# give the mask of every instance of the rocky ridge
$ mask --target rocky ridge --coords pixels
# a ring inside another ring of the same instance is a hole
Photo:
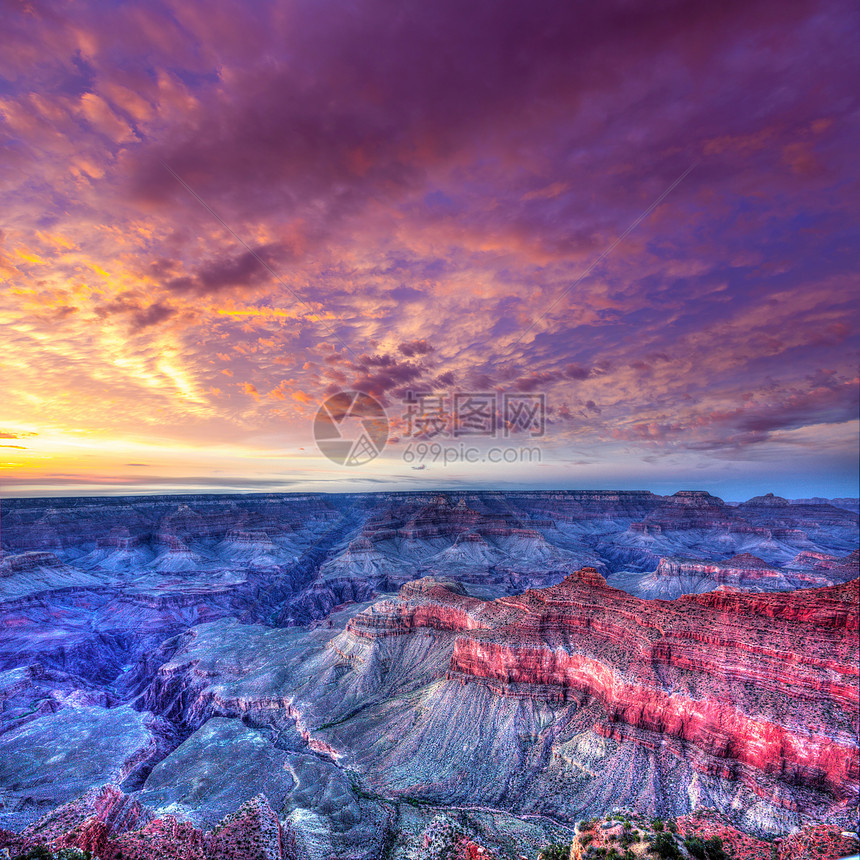
[[[650,733],[679,740],[678,752],[701,751],[701,767],[713,767],[713,759],[725,759],[727,770],[751,768],[830,794],[835,802],[856,803],[858,770],[857,581],[810,592],[760,595],[718,593],[684,598],[667,605],[651,605],[607,586],[596,570],[586,568],[556,586],[490,602],[477,601],[433,581],[404,587],[398,600],[376,605],[350,620],[347,632],[370,640],[430,628],[457,632],[446,676],[464,683],[482,682],[499,693],[598,702],[606,717],[597,730],[617,739]],[[799,723],[797,714],[785,715],[780,699],[790,695],[808,723],[822,727],[816,732]],[[739,686],[753,686],[753,691],[739,697]],[[854,717],[834,720],[834,711]]]

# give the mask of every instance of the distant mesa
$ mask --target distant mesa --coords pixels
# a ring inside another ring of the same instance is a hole
[[[56,568],[64,565],[55,553],[43,551],[31,551],[19,554],[5,556],[0,567],[7,575],[45,567],[50,568]]]
[[[404,599],[432,592],[438,589],[442,589],[453,594],[462,595],[466,595],[467,592],[462,583],[454,579],[428,576],[415,580],[410,581],[402,586],[399,592],[399,596]]]
[[[741,569],[768,569],[773,567],[763,560],[749,553],[742,553],[733,556],[725,562],[720,564],[726,567]]]
[[[564,582],[583,583],[581,584],[601,587],[607,587],[607,582],[603,576],[593,567],[584,567],[568,576]]]
[[[749,506],[789,507],[790,502],[784,498],[777,496],[772,493],[766,493],[768,494],[753,497],[743,504]]]
[[[706,491],[702,491],[683,490],[675,493],[668,499],[674,503],[692,506],[700,506],[717,507],[724,506],[725,502],[718,497],[712,495]]]

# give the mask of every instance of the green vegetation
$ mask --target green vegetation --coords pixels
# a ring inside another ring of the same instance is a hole
[[[326,729],[346,723],[368,706],[366,704],[350,710],[347,714],[342,717],[322,724],[311,730],[313,732],[321,731]]]
[[[577,835],[584,860],[639,860],[640,856],[631,846],[644,842],[648,856],[662,860],[731,860],[732,855],[725,850],[721,836],[706,838],[690,834],[682,839],[678,823],[673,819],[654,819],[650,821],[636,816],[622,813],[608,816],[603,819],[588,819],[578,822]],[[555,860],[552,856],[541,853],[538,860]]]
[[[555,843],[544,847],[538,854],[538,860],[568,860],[570,852],[569,846]]]
[[[722,840],[718,835],[705,840],[689,837],[684,840],[685,847],[691,856],[697,860],[727,860],[727,855],[724,850]]]
[[[697,860],[706,860],[706,855],[703,841],[698,838],[687,837],[684,841],[685,847],[690,855]]]
[[[15,860],[92,860],[92,855],[89,850],[83,851],[75,847],[60,848],[55,852],[51,852],[49,848],[43,844],[30,847],[24,854],[15,856]]]
[[[682,856],[680,851],[672,835],[666,832],[658,832],[650,848],[650,852],[655,854],[663,860],[679,860]]]
[[[345,769],[345,772],[349,779],[352,790],[357,797],[369,800],[377,800],[382,801],[388,799],[383,796],[364,787],[358,774],[354,771],[350,769]]]
[[[37,845],[29,849],[23,854],[18,856],[15,860],[53,860],[53,855],[46,845]]]
[[[728,856],[723,847],[722,839],[718,836],[714,836],[709,839],[705,840],[706,857],[710,860],[728,860]]]

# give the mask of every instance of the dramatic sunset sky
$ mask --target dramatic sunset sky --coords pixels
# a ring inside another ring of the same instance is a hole
[[[732,500],[771,490],[791,497],[857,495],[860,7],[857,2],[755,2],[422,0],[305,0],[259,3],[212,0],[130,0],[126,2],[2,2],[0,49],[0,313],[2,374],[0,495],[241,490],[359,490],[433,487],[703,488]],[[540,465],[432,464],[419,472],[403,461],[402,399],[407,391],[545,393],[549,412]],[[311,435],[313,415],[326,395],[345,387],[374,394],[388,407],[397,441],[365,467],[341,468],[318,454]]]

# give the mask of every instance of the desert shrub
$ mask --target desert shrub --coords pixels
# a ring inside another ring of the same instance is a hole
[[[579,834],[579,840],[582,845],[588,845],[594,838],[594,834],[587,832]]]
[[[31,847],[25,852],[17,857],[16,860],[52,860],[53,856],[51,852],[46,845],[40,844]]]
[[[426,853],[427,857],[440,858],[445,857],[452,853],[452,849],[465,835],[464,829],[456,822],[444,815],[437,815],[424,832]]]
[[[654,819],[651,823],[652,829],[658,832],[662,832],[664,829],[664,822],[660,819]]]
[[[727,855],[724,849],[722,839],[718,836],[714,836],[704,841],[705,852],[707,860],[727,860]]]
[[[539,860],[568,860],[570,852],[569,846],[557,843],[546,846],[539,852],[538,856]]]
[[[701,839],[688,837],[684,841],[684,845],[690,855],[697,860],[706,860],[705,846]]]
[[[659,832],[653,842],[650,851],[655,854],[663,860],[679,860],[682,856],[674,839],[671,835],[665,832]]]
[[[722,840],[718,835],[705,840],[698,837],[694,837],[690,836],[685,838],[683,844],[690,856],[696,860],[728,860],[728,856],[724,850]]]
[[[678,832],[678,828],[676,822],[673,820],[669,820],[666,825],[669,831],[674,834]]]

